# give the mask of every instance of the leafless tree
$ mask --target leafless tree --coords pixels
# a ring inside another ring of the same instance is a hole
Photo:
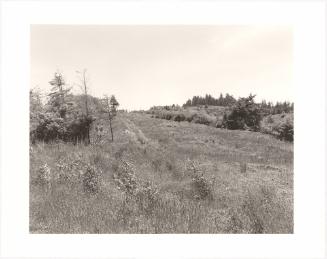
[[[80,84],[77,84],[81,89],[84,95],[85,109],[86,116],[89,116],[88,98],[88,94],[89,86],[88,87],[89,79],[87,77],[87,70],[85,69],[82,70],[84,71],[76,71],[77,74],[79,74],[79,78]]]
[[[86,118],[88,118],[90,114],[89,110],[88,101],[88,92],[89,88],[88,83],[89,85],[89,80],[87,76],[87,69],[83,69],[82,71],[76,71],[76,73],[80,76],[78,76],[80,83],[76,85],[78,85],[82,91],[84,96],[85,110],[85,114]],[[89,144],[90,142],[90,132],[88,128],[87,135],[87,140]]]

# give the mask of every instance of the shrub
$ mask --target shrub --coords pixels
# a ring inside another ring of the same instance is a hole
[[[280,114],[265,116],[261,122],[260,129],[261,132],[273,135],[274,136],[281,140],[288,141],[292,142],[294,137],[293,115],[294,114],[291,113],[287,114]]]
[[[45,164],[39,167],[37,175],[37,183],[43,186],[47,186],[49,187],[51,183],[51,170],[47,164],[46,162]]]
[[[77,113],[72,115],[65,118],[60,117],[57,113],[51,113],[39,113],[37,119],[38,122],[36,128],[30,132],[31,143],[33,143],[37,140],[47,142],[58,140],[62,140],[66,142],[72,142],[76,143],[80,141],[88,140],[89,134],[89,130],[92,123],[95,119],[94,117],[90,116],[81,115]]]
[[[200,169],[198,165],[196,165],[193,161],[189,161],[189,169],[191,172],[192,185],[195,192],[194,198],[200,200],[208,199],[211,200],[213,199],[213,193],[211,183],[205,178],[204,174]]]
[[[138,201],[139,208],[148,214],[152,212],[154,208],[157,203],[159,197],[158,192],[158,187],[148,181],[147,181],[140,185],[139,185],[137,189],[135,195],[137,203]]]
[[[137,182],[135,174],[135,172],[131,163],[125,161],[121,161],[121,162],[116,169],[114,175],[114,179],[119,189],[127,193],[128,194],[134,194],[136,190],[137,186]]]
[[[269,115],[267,118],[267,122],[270,123],[274,123],[274,119],[273,119],[272,115]]]
[[[92,116],[80,115],[76,115],[71,119],[67,121],[66,122],[66,133],[64,137],[65,142],[66,141],[70,141],[76,143],[80,141],[89,141],[89,134],[90,128],[94,120],[96,119]]]
[[[86,171],[83,175],[83,188],[84,192],[90,194],[94,194],[98,193],[100,185],[100,176],[98,172],[95,167],[92,166],[87,164]]]
[[[217,119],[216,124],[215,122],[215,127],[218,128],[223,128],[223,120],[221,119]]]
[[[57,139],[62,139],[64,136],[66,132],[66,126],[65,126],[63,118],[55,116],[57,115],[53,113],[39,113],[38,116],[38,124],[32,134],[35,139],[47,142]]]
[[[194,120],[195,114],[193,113],[189,113],[187,114],[186,115],[185,120],[189,122],[192,122],[193,118]]]
[[[192,122],[200,124],[209,125],[214,124],[216,120],[216,118],[211,116],[207,114],[202,113],[198,113],[194,115]]]
[[[186,118],[184,114],[183,113],[180,113],[176,114],[173,118],[173,120],[178,122],[183,121],[185,121]]]
[[[280,126],[277,131],[278,131],[278,138],[282,140],[293,142],[294,132],[293,123],[290,122],[290,120],[286,120],[286,122],[280,125]]]

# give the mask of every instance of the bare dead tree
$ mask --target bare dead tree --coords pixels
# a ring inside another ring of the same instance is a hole
[[[85,69],[82,71],[76,71],[76,73],[80,74],[80,75],[79,79],[81,83],[77,85],[82,89],[84,95],[85,111],[87,117],[89,115],[88,98],[88,89],[89,89],[88,85],[87,70]]]
[[[83,69],[83,71],[76,71],[80,76],[79,78],[80,84],[77,85],[81,88],[81,89],[84,95],[85,112],[86,118],[89,118],[90,113],[89,115],[88,97],[88,89],[89,89],[88,85],[88,81],[89,81],[87,77],[87,69]],[[90,131],[88,127],[87,132],[87,139],[88,145],[90,142]]]

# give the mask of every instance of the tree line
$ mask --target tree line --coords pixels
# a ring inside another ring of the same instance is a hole
[[[220,98],[215,98],[209,94],[207,94],[203,97],[199,96],[193,96],[193,98],[192,99],[188,99],[184,105],[183,103],[183,107],[200,106],[200,105],[205,106],[217,106],[230,107],[234,106],[237,102],[238,100],[236,99],[231,95],[227,93],[224,97],[222,93],[221,93],[219,97]],[[288,102],[287,101],[281,102],[276,102],[275,104],[272,102],[268,102],[264,99],[261,103],[257,103],[257,104],[261,111],[264,115],[273,114],[290,113],[294,111],[294,103]]]
[[[221,106],[230,106],[236,103],[237,100],[231,95],[227,94],[226,93],[225,98],[221,93],[219,98],[215,98],[210,95],[211,94],[207,94],[203,97],[199,96],[193,96],[193,98],[192,99],[188,99],[184,105],[183,103],[183,107],[194,106],[202,105]]]

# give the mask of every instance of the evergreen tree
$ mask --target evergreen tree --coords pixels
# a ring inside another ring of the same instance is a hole
[[[65,85],[65,81],[62,74],[58,72],[54,73],[54,78],[48,83],[52,86],[51,91],[52,92],[48,95],[49,97],[48,106],[51,112],[53,112],[58,113],[61,118],[65,118],[70,106],[73,104],[67,100],[67,97],[71,89],[72,88],[66,88]]]
[[[255,95],[250,94],[249,97],[244,98],[240,98],[235,104],[230,114],[224,116],[223,124],[226,128],[234,130],[235,129],[249,129],[254,131],[258,131],[259,129],[261,118],[260,109],[254,101]]]

